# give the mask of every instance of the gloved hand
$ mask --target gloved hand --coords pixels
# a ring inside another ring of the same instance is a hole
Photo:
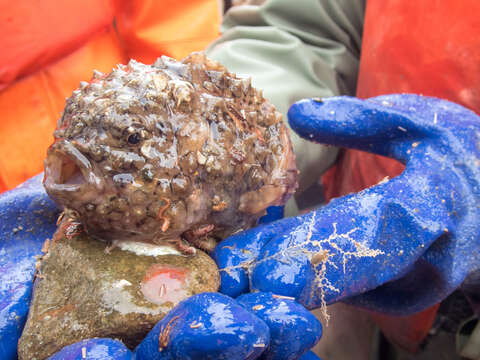
[[[0,344],[0,359],[17,359],[17,342],[22,332],[27,317],[33,283],[33,277],[35,270],[36,257],[42,254],[41,250],[45,239],[51,237],[56,228],[56,219],[59,213],[52,201],[48,198],[41,184],[42,175],[33,178],[11,191],[4,193],[0,196]]]
[[[255,359],[261,355],[266,359],[296,359],[315,344],[321,338],[321,323],[295,301],[264,293],[250,294],[236,301],[229,297],[216,293],[207,293],[191,297],[180,304],[158,323],[136,350],[135,355],[137,360],[166,359]],[[42,245],[46,238],[51,238],[56,228],[55,224],[59,213],[43,189],[40,175],[17,188],[0,196],[0,237],[0,360],[16,359],[17,343],[25,323],[31,296],[36,259],[41,253]],[[133,353],[119,341],[110,339],[88,339],[66,347],[50,358],[54,359],[71,360],[75,359],[128,360],[133,358]],[[303,354],[302,359],[319,359],[312,353]],[[271,219],[281,209],[275,209],[269,215]]]
[[[318,141],[364,149],[395,157],[407,163],[407,169],[400,177],[358,194],[335,200],[321,210],[296,218],[283,220],[239,234],[223,242],[217,247],[215,255],[222,270],[222,291],[234,296],[252,289],[270,290],[277,294],[292,295],[308,307],[313,307],[367,291],[365,294],[350,298],[352,302],[384,311],[406,313],[420,309],[440,300],[461,283],[465,275],[479,269],[475,261],[478,248],[476,199],[478,174],[477,165],[478,154],[475,145],[475,137],[478,130],[478,116],[456,105],[438,100],[411,96],[390,96],[371,100],[367,102],[348,98],[332,99],[323,103],[312,101],[302,102],[291,108],[292,126],[304,136]],[[173,332],[178,326],[186,330],[193,325],[179,320],[172,329],[173,315],[169,314],[151,333],[137,351],[147,346],[150,337],[153,350],[170,323],[169,343],[172,348],[163,347],[164,354],[173,350],[182,337],[180,332]],[[232,320],[224,330],[237,326],[239,318],[224,316],[220,320]],[[212,299],[221,305],[213,306],[229,309],[239,304]],[[161,352],[147,353],[147,356],[162,358]],[[188,305],[181,318],[189,319]],[[187,345],[180,345],[180,349],[188,349]]]
[[[322,335],[322,326],[315,316],[291,298],[286,298],[269,293],[258,292],[243,295],[235,300],[219,293],[204,293],[193,296],[181,302],[158,323],[132,353],[121,342],[110,339],[89,339],[67,346],[48,359],[51,360],[80,360],[85,358],[103,360],[131,360],[205,359],[246,360],[260,359],[279,360],[313,360],[319,358],[311,352],[304,353],[316,344]]]
[[[291,360],[299,359],[302,354],[315,345],[321,337],[322,329],[320,322],[302,306],[293,300],[269,293],[258,292],[241,296],[235,300],[227,296],[216,293],[205,293],[192,296],[179,304],[158,323],[135,350],[135,360],[191,359],[218,359],[247,360],[260,358],[274,360],[287,359]]]
[[[392,95],[363,100],[347,97],[300,101],[291,107],[288,114],[291,127],[303,137],[317,142],[363,150],[394,158],[406,164],[406,170],[399,176],[358,193],[332,200],[328,205],[301,216],[285,219],[235,235],[219,244],[213,255],[221,269],[221,292],[234,297],[248,291],[267,291],[293,297],[310,309],[342,300],[381,312],[401,315],[416,312],[439,302],[460,285],[467,275],[479,270],[480,226],[480,117],[459,105],[437,99],[413,95]]]
[[[319,142],[365,150],[392,157],[407,164],[403,175],[356,194],[333,200],[327,206],[302,216],[282,220],[238,234],[219,244],[213,254],[222,270],[221,291],[234,297],[250,290],[261,290],[294,297],[307,307],[313,308],[342,299],[379,311],[405,315],[420,310],[440,301],[461,284],[466,275],[478,272],[480,264],[478,260],[479,240],[478,186],[480,161],[477,143],[480,138],[480,120],[477,115],[457,105],[445,101],[411,95],[396,95],[376,98],[365,101],[351,98],[334,98],[324,101],[306,100],[294,105],[289,112],[292,128],[305,137]],[[240,296],[239,300],[254,294]]]

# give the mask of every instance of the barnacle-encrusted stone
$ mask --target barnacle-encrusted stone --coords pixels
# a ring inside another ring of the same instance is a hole
[[[198,251],[195,257],[188,257],[171,254],[158,255],[158,246],[146,244],[142,255],[115,248],[106,256],[104,244],[84,234],[71,239],[61,238],[51,245],[49,251],[42,261],[39,275],[35,283],[34,294],[30,307],[28,319],[19,342],[19,360],[43,360],[65,346],[81,340],[96,337],[110,337],[120,339],[132,349],[140,342],[156,323],[181,301],[197,293],[217,291],[219,284],[218,270],[213,260],[205,253]]]

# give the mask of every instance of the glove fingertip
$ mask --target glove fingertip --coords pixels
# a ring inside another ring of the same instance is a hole
[[[283,218],[284,216],[284,206],[271,206],[266,209],[267,212],[268,213],[259,219],[259,224],[266,224]]]
[[[2,240],[0,244],[0,307],[0,358],[5,359],[16,358],[18,341],[27,318],[32,289],[35,270],[36,256],[42,255],[42,246],[46,239],[51,237],[56,228],[55,221],[58,211],[53,203],[47,196],[41,183],[42,175],[38,175],[15,188],[0,195],[0,236]]]
[[[193,296],[181,302],[157,324],[142,342],[135,350],[136,360],[187,359],[225,359],[234,360],[257,359],[269,345],[270,337],[269,327],[262,320],[246,310],[230,297],[216,293],[201,293]]]
[[[315,123],[315,119],[317,118],[319,110],[324,104],[323,100],[317,99],[303,99],[291,105],[287,113],[288,120],[289,124],[294,131],[299,135],[307,139],[311,140],[315,140],[316,130],[317,132],[317,127]]]
[[[219,291],[224,294],[235,298],[241,294],[249,291],[249,280],[247,270],[247,264],[251,263],[257,256],[264,244],[268,240],[268,235],[264,236],[262,232],[263,226],[262,226],[238,233],[220,242],[211,254],[219,269],[220,273],[221,283]]]
[[[249,292],[249,285],[248,276],[246,270],[238,268],[240,269],[230,269],[232,270],[224,269],[220,269],[220,286],[218,291],[223,294],[227,295],[233,298],[235,298],[244,293]]]
[[[344,137],[351,137],[358,138],[362,136],[358,129],[365,127],[361,122],[357,122],[356,117],[351,114],[363,114],[363,111],[369,106],[363,101],[356,98],[345,96],[340,96],[323,99],[314,98],[301,100],[293,104],[288,111],[288,118],[291,128],[299,135],[307,140],[334,145],[341,145]]]
[[[246,261],[241,254],[237,254],[235,250],[231,245],[220,243],[216,248],[211,255],[215,262],[216,262],[219,269],[220,277],[220,285],[219,292],[234,298],[243,293],[247,292],[249,289],[248,275],[246,269],[241,266],[242,262]]]
[[[129,349],[120,341],[107,338],[95,338],[81,341],[67,346],[55,354],[48,358],[48,360],[81,360],[85,359],[94,360],[133,360],[133,355]]]
[[[283,296],[279,296],[269,292],[259,292],[241,295],[237,300],[240,304],[253,313],[267,324],[270,330],[270,345],[266,352],[266,358],[273,360],[296,358],[300,356],[306,351],[314,346],[320,339],[322,335],[322,326],[312,313],[293,299]]]

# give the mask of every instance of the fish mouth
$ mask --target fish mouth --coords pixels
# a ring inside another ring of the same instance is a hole
[[[70,142],[66,140],[62,140],[55,143],[49,148],[47,158],[45,161],[45,170],[44,185],[47,190],[55,194],[68,193],[80,191],[84,188],[94,186],[97,190],[101,190],[103,186],[101,179],[94,173],[92,164],[85,155],[84,155]]]

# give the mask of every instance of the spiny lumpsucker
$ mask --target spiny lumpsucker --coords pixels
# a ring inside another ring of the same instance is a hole
[[[121,64],[109,74],[95,72],[91,82],[82,82],[69,99],[54,133],[55,140],[49,149],[45,165],[44,185],[48,194],[61,206],[80,221],[90,235],[107,241],[130,240],[159,244],[173,243],[186,254],[195,252],[192,245],[209,250],[214,246],[211,239],[221,239],[235,232],[255,225],[268,206],[284,204],[295,189],[297,173],[288,131],[275,107],[262,97],[262,93],[252,87],[250,79],[242,79],[229,72],[220,64],[207,58],[201,53],[194,53],[180,62],[167,57],[160,58],[152,65],[145,65],[132,60],[127,66]]]

